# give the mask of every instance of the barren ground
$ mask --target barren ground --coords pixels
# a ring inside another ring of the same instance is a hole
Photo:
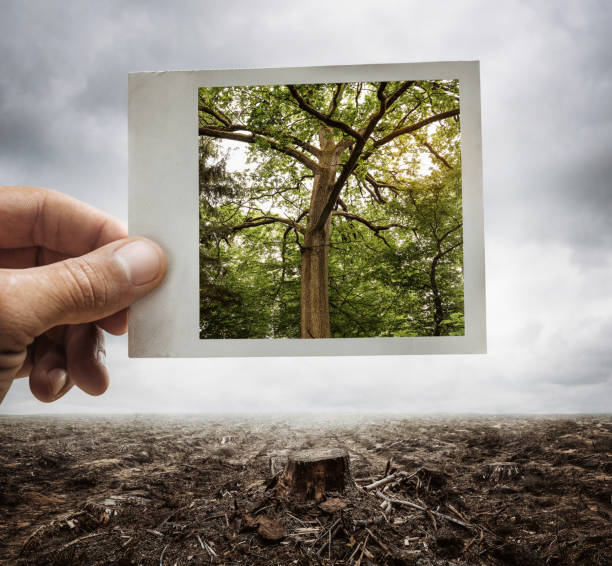
[[[545,564],[553,565],[610,564],[612,469],[612,416],[542,417],[445,417],[336,419],[298,418],[165,418],[151,417],[91,418],[11,417],[0,417],[0,565],[45,565],[338,564],[348,565]],[[347,448],[357,486],[365,486],[396,472],[395,479],[374,489],[355,488],[344,494],[328,494],[329,504],[293,501],[278,494],[271,486],[291,450],[321,446]],[[383,511],[381,497],[402,501]]]

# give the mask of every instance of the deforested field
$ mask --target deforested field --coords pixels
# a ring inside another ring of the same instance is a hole
[[[193,565],[197,564],[344,565],[571,565],[610,565],[612,470],[612,416],[577,416],[566,417],[483,416],[431,417],[206,417],[0,417],[0,565]],[[339,448],[349,456],[352,480],[344,491],[327,492],[318,500],[296,496],[283,487],[287,460],[298,450]]]

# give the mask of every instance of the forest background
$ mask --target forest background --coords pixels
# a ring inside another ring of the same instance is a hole
[[[459,89],[458,80],[203,88],[199,89],[200,243],[200,338],[301,338],[458,335],[464,333]],[[234,158],[231,152],[238,151],[243,160]]]

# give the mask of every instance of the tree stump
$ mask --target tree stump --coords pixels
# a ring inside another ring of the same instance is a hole
[[[312,500],[318,501],[322,500],[327,492],[336,492],[341,493],[355,484],[350,471],[348,452],[341,449],[313,449],[295,452],[289,455],[287,465],[278,482],[278,489],[294,499],[303,501]]]
[[[522,470],[519,464],[512,462],[494,462],[486,465],[482,476],[493,483],[500,483],[498,482],[513,480],[519,478],[522,474]]]
[[[288,461],[289,450],[285,449],[281,450],[276,450],[270,453],[268,462],[269,466],[269,471],[271,476],[275,476],[281,472],[285,469]]]

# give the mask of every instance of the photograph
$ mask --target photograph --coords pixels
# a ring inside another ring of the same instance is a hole
[[[129,310],[129,353],[131,357],[224,357],[479,354],[487,352],[480,82],[478,60],[373,64],[331,65],[130,73],[128,78],[129,228],[160,243],[174,267],[163,286]]]
[[[599,0],[508,1],[322,0],[83,2],[60,0],[3,0],[0,24],[0,566],[610,566],[612,526],[612,104],[612,3]]]
[[[460,336],[464,334],[463,239],[460,95],[458,79],[212,87],[198,88],[200,338],[326,338]]]

